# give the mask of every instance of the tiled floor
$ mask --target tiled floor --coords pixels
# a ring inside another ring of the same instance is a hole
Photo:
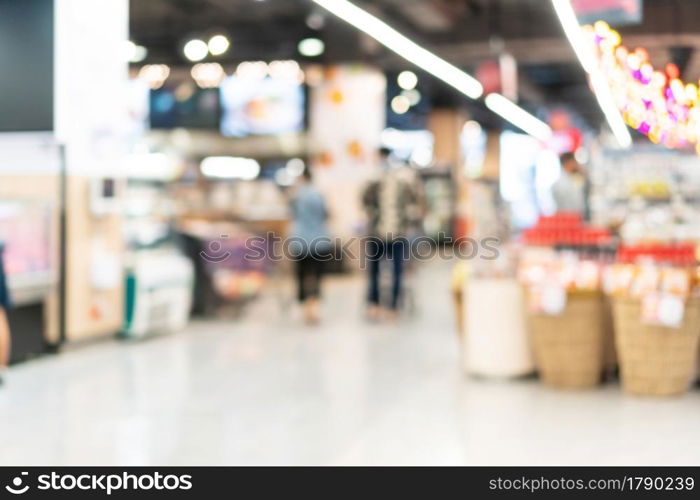
[[[615,383],[593,391],[566,393],[543,388],[535,381],[486,381],[467,378],[461,373],[445,266],[425,265],[415,278],[418,312],[393,324],[368,324],[361,318],[363,281],[354,277],[328,282],[324,324],[314,328],[304,327],[295,315],[284,311],[274,294],[255,304],[242,319],[196,322],[185,333],[140,342],[107,342],[14,367],[0,393],[0,464],[556,464],[700,464],[700,391],[675,399],[646,400],[623,395]]]

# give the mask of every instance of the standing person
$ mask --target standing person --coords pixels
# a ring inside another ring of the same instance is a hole
[[[369,269],[368,314],[370,319],[377,320],[381,314],[380,293],[380,269],[382,260],[386,259],[391,262],[393,270],[391,294],[388,310],[388,316],[396,318],[401,293],[404,264],[409,250],[407,236],[411,221],[409,214],[416,201],[416,195],[411,185],[400,174],[400,164],[390,162],[391,150],[382,147],[379,152],[381,162],[382,174],[379,179],[370,183],[365,190],[362,197],[363,205],[368,216],[368,240],[366,249]]]
[[[3,245],[0,241],[0,386],[3,382],[2,375],[9,362],[10,350],[10,334],[9,325],[7,320],[6,311],[10,304],[3,263]]]
[[[588,180],[583,168],[576,159],[574,153],[568,152],[560,155],[560,161],[562,169],[560,177],[555,183],[552,188],[552,193],[556,206],[557,212],[572,212],[580,214],[584,219],[588,220],[588,193],[589,189]]]
[[[331,246],[327,224],[328,215],[325,197],[313,184],[311,172],[307,166],[300,178],[300,183],[291,203],[291,211],[293,220],[291,235],[294,245],[290,247],[293,251],[296,260],[297,270],[298,299],[303,306],[305,321],[310,324],[318,322],[319,318],[319,303],[321,292],[321,281],[324,268],[324,262],[330,255]]]

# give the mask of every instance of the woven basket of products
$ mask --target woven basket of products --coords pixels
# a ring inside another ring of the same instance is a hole
[[[623,390],[638,395],[663,396],[680,394],[687,391],[695,375],[698,358],[698,348],[700,341],[700,303],[692,272],[687,269],[629,265],[617,267],[620,274],[627,274],[629,283],[624,283],[623,290],[617,289],[617,293],[613,298],[613,310],[616,344]]]
[[[541,379],[546,385],[559,388],[583,388],[594,387],[600,383],[605,369],[606,345],[610,344],[609,337],[611,333],[609,313],[601,286],[602,280],[602,267],[598,261],[583,258],[577,254],[529,250],[521,259],[519,278],[525,287],[527,322],[537,370]]]
[[[559,388],[589,388],[599,384],[604,370],[605,336],[604,296],[598,292],[580,292],[572,291],[567,293],[566,303],[559,314],[550,314],[528,311],[528,321],[537,369],[541,380],[547,385]]]
[[[700,299],[694,298],[685,300],[683,318],[678,326],[672,327],[644,322],[642,300],[626,297],[617,297],[614,302],[614,315],[616,334],[616,344],[620,365],[622,384],[625,391],[640,395],[675,395],[687,391],[694,377],[700,339]]]

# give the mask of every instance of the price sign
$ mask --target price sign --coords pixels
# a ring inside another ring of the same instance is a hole
[[[532,313],[543,314],[553,316],[557,316],[562,314],[566,306],[567,300],[567,293],[565,288],[557,284],[548,284],[530,288],[530,295],[529,306]]]
[[[674,328],[678,328],[682,325],[685,309],[685,304],[683,298],[677,295],[666,293],[649,293],[642,296],[641,307],[642,321],[647,324]]]

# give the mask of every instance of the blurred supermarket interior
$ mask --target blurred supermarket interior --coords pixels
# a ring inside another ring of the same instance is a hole
[[[440,465],[700,464],[700,389],[700,93],[700,1],[670,0],[0,0],[0,465],[249,465]]]

